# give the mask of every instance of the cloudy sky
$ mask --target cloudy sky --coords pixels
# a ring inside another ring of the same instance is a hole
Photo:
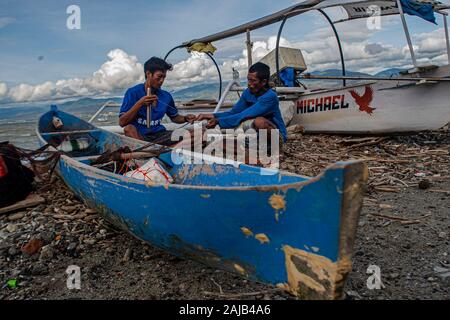
[[[71,97],[121,95],[126,88],[143,80],[143,63],[151,56],[164,56],[168,50],[184,41],[210,34],[260,17],[291,6],[296,0],[229,0],[225,1],[207,0],[133,0],[127,1],[85,0],[77,1],[55,0],[0,0],[0,103],[13,102],[38,101]],[[390,67],[410,68],[411,64],[399,16],[383,17],[380,30],[369,30],[364,19],[336,25],[343,43],[348,70],[374,73]],[[320,14],[312,12],[288,20],[284,31],[282,45],[301,48],[310,71],[340,67],[336,41],[326,21]],[[418,58],[419,64],[448,64],[442,17],[437,15],[438,26],[416,17],[407,16]],[[171,90],[218,79],[214,67],[207,57],[197,54],[189,54],[184,50],[177,50],[168,60],[174,64],[174,69],[169,75],[165,86]],[[215,55],[221,67],[225,79],[231,78],[231,67],[238,68],[244,78],[247,66],[244,35],[213,43],[219,49]],[[254,43],[253,57],[256,61],[274,48],[278,24],[255,31],[252,35]],[[81,29],[67,29],[68,14],[66,9],[73,4],[78,5],[81,11]],[[329,10],[330,15],[336,18],[344,15],[338,10]],[[444,3],[450,4],[450,0],[443,0]]]

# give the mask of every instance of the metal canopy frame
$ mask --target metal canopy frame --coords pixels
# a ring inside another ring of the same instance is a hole
[[[218,101],[221,99],[222,95],[222,83],[223,85],[221,73],[219,66],[214,58],[211,53],[207,52],[206,55],[211,59],[215,66],[218,73],[219,79],[219,88]],[[164,58],[165,62],[166,61],[169,55],[174,51],[178,49],[185,48],[183,47],[185,46],[181,45],[173,48],[168,52]]]
[[[166,54],[165,59],[176,49],[189,47],[195,43],[209,43],[221,40],[245,33],[247,34],[247,46],[249,61],[251,61],[250,31],[258,29],[281,21],[280,27],[278,32],[276,46],[276,60],[277,74],[279,81],[279,43],[284,26],[288,18],[299,15],[303,13],[316,10],[322,14],[328,21],[332,29],[337,41],[341,60],[343,85],[346,86],[346,74],[345,61],[343,53],[342,46],[335,24],[357,19],[366,18],[365,16],[361,17],[350,17],[336,21],[332,21],[324,9],[328,8],[339,7],[350,4],[369,4],[378,0],[373,1],[369,0],[354,1],[350,0],[345,2],[334,0],[308,0],[280,11],[230,29],[204,37],[191,40],[183,43],[173,48]],[[450,6],[445,5],[438,1],[432,0],[415,0],[417,1],[433,5],[435,12],[443,16],[446,39],[448,60],[450,65],[450,43],[447,25],[447,13],[441,10],[450,9]],[[417,69],[417,64],[411,39],[402,8],[400,0],[382,0],[396,5],[399,9],[399,13],[388,13],[383,15],[400,15],[410,51],[414,67]],[[208,54],[215,64],[219,74],[220,86],[222,89],[222,82],[220,69],[211,54]],[[221,97],[221,88],[220,90],[219,101]]]

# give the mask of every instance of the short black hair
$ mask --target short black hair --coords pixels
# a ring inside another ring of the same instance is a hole
[[[256,71],[258,79],[262,81],[263,80],[267,80],[267,83],[269,83],[270,75],[270,67],[267,65],[261,62],[258,62],[254,64],[249,68],[249,73],[255,73]]]
[[[172,69],[172,65],[164,60],[157,57],[153,57],[151,58],[145,62],[144,67],[144,74],[145,72],[145,75],[148,70],[151,74],[157,71],[165,71],[170,70]]]

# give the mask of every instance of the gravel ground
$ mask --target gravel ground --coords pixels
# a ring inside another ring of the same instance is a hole
[[[285,148],[286,153],[282,163],[282,169],[313,176],[335,160],[366,159],[370,171],[369,185],[359,223],[352,270],[345,286],[346,299],[450,299],[449,223],[450,219],[450,156],[450,135],[448,130],[411,136],[354,138],[342,136],[292,134]],[[263,284],[253,283],[231,274],[209,268],[191,261],[181,260],[115,229],[73,195],[58,178],[53,178],[52,184],[36,183],[36,192],[47,200],[45,204],[0,216],[0,282],[3,286],[0,290],[0,299],[271,299],[286,300],[295,297]],[[71,264],[81,267],[81,290],[68,290],[66,286],[66,270]],[[367,289],[368,269],[372,264],[380,267],[382,284],[380,289]]]

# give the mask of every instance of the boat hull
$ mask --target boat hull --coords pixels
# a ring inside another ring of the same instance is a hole
[[[256,187],[252,190],[239,189],[225,190],[211,188],[173,187],[152,187],[99,172],[72,159],[64,157],[60,163],[60,172],[66,184],[91,207],[97,209],[105,218],[138,238],[180,257],[192,259],[210,266],[239,274],[249,279],[282,286],[302,298],[317,299],[335,299],[341,296],[343,282],[351,267],[352,250],[361,203],[364,180],[364,167],[361,163],[335,165],[314,181],[309,181],[282,189],[275,187]]]
[[[179,257],[195,260],[206,265],[235,273],[251,280],[279,286],[304,299],[337,299],[341,297],[344,282],[351,269],[351,258],[367,175],[367,167],[361,162],[335,163],[314,179],[283,172],[268,176],[260,176],[261,169],[237,163],[227,165],[182,163],[177,166],[171,162],[172,156],[166,153],[164,161],[174,167],[171,172],[177,183],[161,186],[150,185],[145,182],[109,172],[92,166],[87,158],[74,158],[62,155],[58,164],[58,172],[68,187],[90,207],[94,208],[110,222],[136,237]],[[102,134],[96,136],[111,148],[130,143],[135,147],[143,143],[100,130]],[[46,143],[45,134],[38,131],[42,144]],[[64,119],[65,123],[76,122]]]
[[[289,125],[302,125],[308,133],[341,133],[374,134],[413,132],[428,130],[438,130],[450,122],[450,82],[428,83],[418,84],[406,82],[380,80],[352,86],[303,95],[298,100],[288,103],[284,103],[283,108],[292,108],[294,115]],[[421,75],[429,77],[450,77],[449,65]],[[417,73],[410,76],[419,76]]]

